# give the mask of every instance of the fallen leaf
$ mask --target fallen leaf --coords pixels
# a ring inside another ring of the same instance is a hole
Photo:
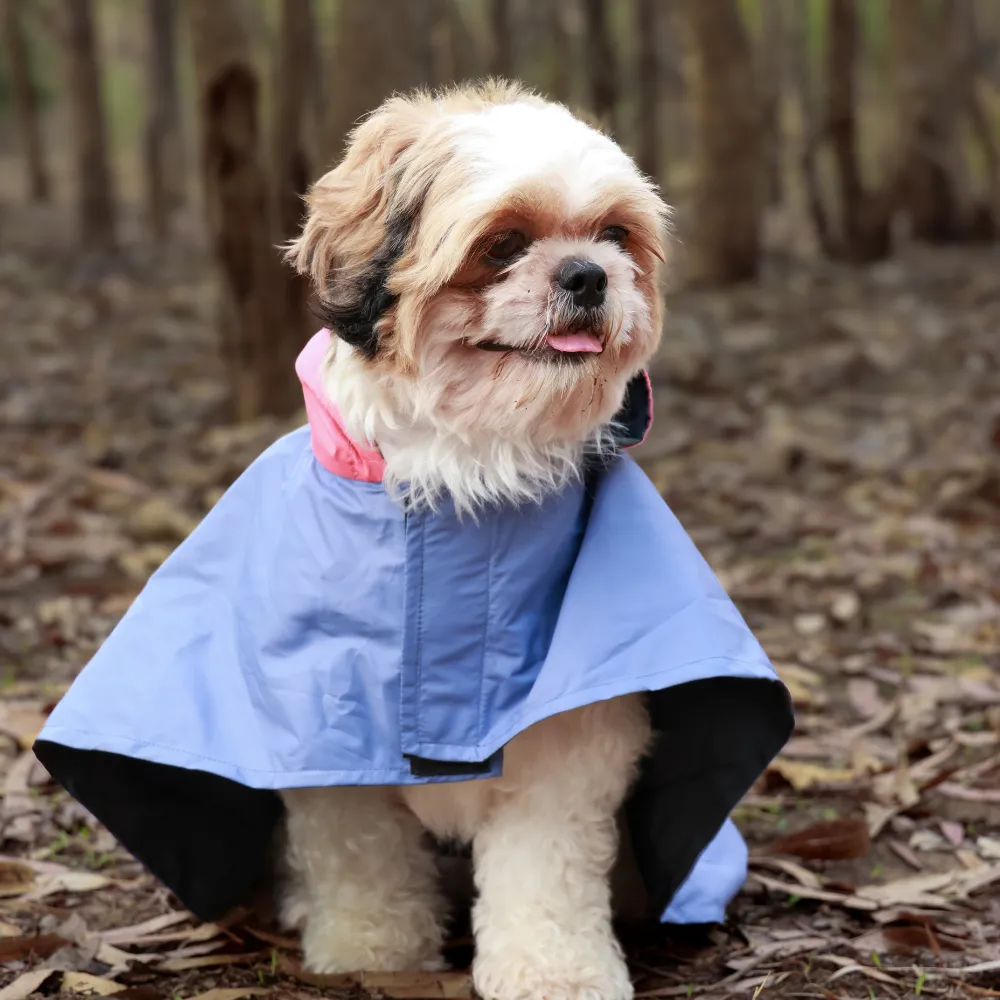
[[[0,1000],[23,1000],[38,990],[55,971],[51,969],[34,969],[20,975],[0,991]]]
[[[175,911],[129,926],[102,931],[100,935],[103,941],[113,944],[131,944],[185,920],[191,919],[191,914],[185,911]]]
[[[769,845],[772,851],[814,860],[840,860],[864,857],[871,848],[867,825],[863,821],[848,819],[839,819],[814,824],[796,832],[783,836]]]
[[[847,975],[853,973],[859,973],[876,981],[897,986],[901,985],[898,980],[879,970],[869,967],[855,964],[843,967],[839,969],[828,978],[827,983],[830,983]]]
[[[868,678],[850,678],[847,683],[847,694],[853,708],[863,719],[873,719],[885,712],[888,706],[878,693],[878,687],[875,681]]]
[[[899,926],[886,926],[874,929],[850,942],[851,947],[861,954],[865,955],[887,953],[899,955],[909,955],[922,949],[936,950],[940,946],[952,951],[962,951],[961,946],[946,936],[935,934],[928,924],[918,923]]]
[[[950,782],[945,782],[936,786],[936,791],[945,796],[965,801],[977,802],[1000,803],[1000,789],[984,789],[968,787]]]
[[[0,860],[0,897],[14,897],[22,895],[34,888],[36,875],[35,871],[27,863],[11,860]]]
[[[845,768],[833,768],[809,762],[793,761],[782,758],[778,758],[769,765],[768,770],[781,776],[798,792],[817,786],[833,786],[849,784],[855,781],[859,776],[855,771]]]
[[[267,950],[250,953],[198,956],[198,957],[169,959],[160,963],[157,967],[159,970],[177,972],[198,968],[217,966],[252,963],[268,954]]]
[[[85,994],[94,994],[102,996],[109,996],[124,991],[126,987],[111,980],[87,973],[69,971],[64,973],[61,985],[63,989],[71,992]]]
[[[295,951],[301,950],[301,942],[297,939],[269,933],[247,925],[244,929],[250,934],[261,941],[286,950]]]
[[[965,831],[963,825],[951,820],[943,819],[939,821],[939,826],[945,838],[951,846],[958,847],[962,844],[965,838]]]
[[[912,850],[906,845],[899,841],[893,839],[888,841],[888,846],[906,863],[916,870],[923,870],[923,864]]]
[[[39,900],[58,892],[82,893],[89,892],[104,888],[113,884],[113,880],[107,876],[93,872],[70,870],[54,873],[39,877],[34,886],[25,898],[31,900]]]
[[[930,829],[918,829],[912,834],[909,840],[909,846],[915,850],[926,852],[943,850],[947,843],[943,837],[935,831]]]
[[[807,668],[795,663],[780,663],[775,665],[776,672],[787,688],[794,704],[798,707],[806,707],[820,703],[824,700],[823,679],[821,675]]]
[[[980,856],[987,860],[1000,860],[1000,838],[981,836],[976,839],[976,848]]]
[[[838,903],[849,909],[872,911],[878,909],[878,903],[874,900],[861,897],[857,894],[844,894],[821,889],[816,889],[801,885],[787,883],[758,874],[753,872],[750,877],[769,889],[786,894],[788,896]]]
[[[232,988],[214,988],[192,996],[187,1000],[240,1000],[244,997],[269,994],[275,992],[271,989],[256,987],[236,987]]]
[[[303,969],[298,963],[286,956],[279,956],[279,969],[307,984],[327,989],[361,989],[397,1000],[470,1000],[474,996],[471,979],[467,973],[454,971],[438,972],[408,972],[323,974],[313,973]]]
[[[65,937],[57,934],[41,934],[28,936],[7,937],[0,939],[0,963],[24,959],[34,956],[38,958],[46,958],[60,948],[70,943]]]

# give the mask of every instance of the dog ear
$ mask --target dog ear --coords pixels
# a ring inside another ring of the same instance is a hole
[[[354,129],[342,162],[314,185],[306,198],[308,213],[301,235],[286,248],[286,259],[301,273],[310,276],[318,298],[316,313],[331,331],[370,358],[379,351],[378,322],[396,299],[385,287],[393,267],[403,253],[419,207],[420,193],[407,189],[407,155],[424,129],[426,110],[414,99],[392,98]]]

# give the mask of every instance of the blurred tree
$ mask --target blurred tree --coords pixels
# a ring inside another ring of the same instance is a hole
[[[279,57],[276,78],[276,93],[273,121],[273,168],[275,181],[278,239],[285,240],[292,238],[299,230],[303,213],[302,199],[311,181],[317,153],[307,145],[306,114],[309,106],[308,93],[312,80],[312,50],[316,33],[316,26],[312,0],[282,0],[280,26]]]
[[[567,21],[571,14],[571,5],[575,0],[546,0],[545,12],[546,16],[546,25],[549,43],[548,76],[546,87],[549,96],[554,100],[567,104],[573,103],[573,82],[571,73],[573,45],[570,29]]]
[[[146,125],[144,157],[148,221],[154,238],[161,241],[168,237],[171,215],[184,203],[185,187],[184,159],[180,123],[176,41],[176,5],[174,0],[147,0],[148,60],[148,115]]]
[[[111,250],[116,242],[116,215],[107,150],[105,119],[92,5],[91,0],[65,0],[65,34],[69,99],[75,152],[78,212],[81,242],[90,249]]]
[[[970,89],[969,81],[973,57],[959,11],[969,0],[948,0],[940,4],[915,6],[911,0],[889,0],[889,38],[892,59],[896,117],[900,131],[900,156],[896,177],[900,207],[909,215],[913,235],[919,239],[942,241],[971,238],[979,228],[992,229],[984,206],[977,206],[973,195],[963,127]]]
[[[303,196],[312,182],[318,152],[308,138],[316,133],[307,127],[310,108],[309,89],[315,83],[316,25],[313,0],[282,0],[280,24],[279,52],[272,129],[272,169],[275,242],[285,242],[298,235],[304,212]],[[281,289],[283,340],[289,350],[299,350],[315,325],[309,307],[310,286],[307,279],[288,266],[281,270]],[[288,353],[284,359],[293,360]]]
[[[617,117],[618,91],[617,64],[614,46],[614,39],[608,19],[608,5],[606,0],[583,0],[587,57],[585,61],[588,68],[589,90],[589,107],[605,128],[618,136],[619,132]]]
[[[636,147],[639,166],[652,179],[659,181],[661,132],[659,125],[660,97],[660,79],[658,53],[659,21],[662,0],[635,0],[635,22],[637,53],[637,114],[638,122]]]
[[[196,79],[206,214],[215,256],[222,275],[221,347],[230,382],[232,417],[241,421],[266,413],[283,414],[294,412],[302,404],[293,369],[294,357],[301,344],[301,327],[297,316],[287,314],[283,266],[274,247],[274,232],[259,133],[259,82],[241,0],[185,0]]]
[[[23,146],[28,190],[33,201],[48,201],[51,195],[51,183],[45,155],[39,94],[32,71],[32,64],[24,20],[25,9],[23,0],[3,0],[3,33],[5,40],[18,128]]]
[[[336,46],[332,61],[328,120],[326,126],[328,159],[340,158],[346,135],[357,121],[395,91],[430,83],[434,76],[433,50],[426,26],[427,5],[409,0],[340,0],[336,15],[335,30]]]
[[[1000,223],[1000,156],[994,124],[980,93],[980,78],[988,69],[992,58],[991,45],[997,45],[997,36],[989,38],[989,30],[983,26],[983,10],[972,2],[961,3],[956,14],[956,33],[963,57],[960,81],[964,102],[973,134],[981,149],[986,174],[987,200],[981,211],[984,218],[980,220],[980,228],[995,231]]]
[[[823,208],[817,180],[813,179],[814,190],[812,200],[820,239],[827,253],[859,263],[881,259],[890,252],[890,224],[895,202],[894,183],[891,179],[880,192],[870,193],[864,189],[858,157],[855,84],[858,34],[856,0],[829,0],[827,55],[828,92],[825,129],[831,143],[835,166],[840,216],[839,231],[835,234]]]
[[[783,200],[783,181],[782,156],[783,152],[782,103],[786,83],[784,13],[781,0],[759,0],[761,20],[757,78],[760,82],[763,110],[766,198],[769,205],[779,205]]]
[[[759,229],[763,189],[762,116],[755,83],[750,46],[736,0],[681,0],[680,11],[688,42],[686,66],[696,129],[689,230],[686,238],[688,277],[694,283],[719,284],[755,277],[759,258]]]
[[[513,71],[511,33],[510,0],[489,0],[491,47],[489,73],[495,76],[510,77]]]

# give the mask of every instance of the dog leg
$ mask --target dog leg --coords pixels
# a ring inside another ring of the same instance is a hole
[[[334,788],[289,790],[282,794],[288,811],[288,865],[293,876],[282,912],[287,923],[301,927],[305,966],[314,972],[387,971],[441,968],[443,898],[438,890],[434,860],[422,841],[423,830],[419,822],[399,801],[392,789],[377,787],[338,787]]]
[[[478,953],[473,971],[476,989],[487,1000],[631,1000],[633,990],[621,948],[612,930],[609,877],[617,852],[616,813],[634,776],[637,762],[651,738],[649,724],[641,698],[628,697],[597,704],[550,719],[523,733],[506,748],[503,782],[494,808],[474,839],[475,877],[480,896],[472,913]]]

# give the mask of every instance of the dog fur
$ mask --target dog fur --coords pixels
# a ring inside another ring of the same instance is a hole
[[[661,327],[660,277],[669,215],[652,185],[613,141],[566,111],[510,84],[492,82],[439,94],[391,98],[355,129],[343,161],[311,189],[303,234],[288,249],[288,259],[314,282],[321,314],[336,337],[324,370],[325,387],[351,436],[383,454],[387,488],[404,503],[433,506],[447,495],[464,516],[489,503],[529,503],[579,477],[587,454],[609,448],[609,426],[629,383],[655,353]],[[502,778],[400,787],[343,787],[286,791],[289,880],[282,908],[285,922],[302,930],[306,965],[319,972],[440,968],[445,907],[426,833],[472,844],[477,897],[473,907],[475,988],[488,1000],[627,1000],[633,994],[623,956],[611,926],[610,874],[618,849],[616,816],[652,734],[641,697],[628,695],[553,717],[521,733],[506,747]],[[598,264],[606,279],[602,303],[584,306],[557,278],[568,260]]]

